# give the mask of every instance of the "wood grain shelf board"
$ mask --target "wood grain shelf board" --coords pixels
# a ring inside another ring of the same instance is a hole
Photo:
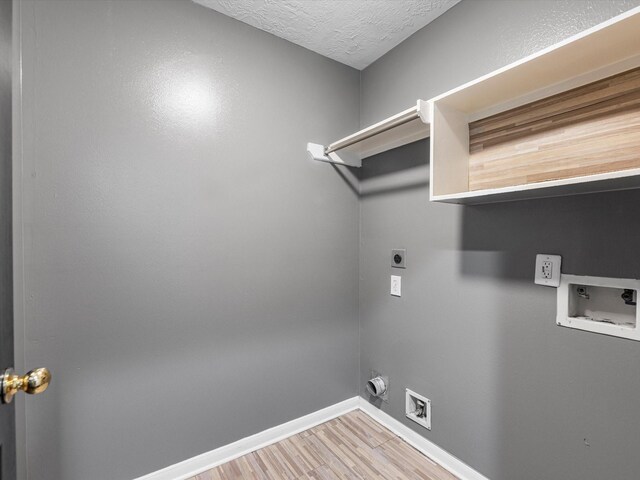
[[[492,116],[469,124],[469,191],[490,189],[640,168],[640,67],[534,102]]]

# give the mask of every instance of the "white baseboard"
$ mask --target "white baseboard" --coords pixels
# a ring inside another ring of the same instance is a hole
[[[489,480],[484,476],[457,458],[422,436],[381,410],[372,405],[363,398],[359,398],[359,404],[358,408],[382,425],[386,427],[405,441],[440,465],[448,470],[455,475],[461,480]]]
[[[361,397],[354,397],[318,411],[237,441],[219,448],[138,478],[134,480],[185,480],[217,466],[272,444],[354,410],[359,409],[390,430],[414,447],[451,472],[462,480],[489,480],[454,456],[444,450],[381,410],[375,407]]]
[[[360,397],[354,397],[331,406],[285,423],[219,448],[138,478],[134,480],[185,480],[205,471],[232,460],[328,421],[358,408],[360,401]]]

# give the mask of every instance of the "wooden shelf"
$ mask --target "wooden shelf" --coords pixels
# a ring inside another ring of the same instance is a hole
[[[431,200],[452,203],[482,203],[623,189],[640,188],[640,11],[639,7],[522,60],[430,100],[431,136]]]
[[[319,144],[309,143],[306,148],[311,159],[320,161],[345,165],[360,167],[363,159],[412,142],[429,137],[430,133],[429,109],[426,102],[418,100],[416,106],[412,107],[382,121],[332,143],[327,147]]]

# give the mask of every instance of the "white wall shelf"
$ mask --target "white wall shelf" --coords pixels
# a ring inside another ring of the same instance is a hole
[[[415,106],[332,143],[327,146],[313,143],[307,143],[307,151],[311,159],[337,164],[360,167],[363,159],[391,149],[429,137],[430,131],[429,107],[425,101],[418,100]]]
[[[475,204],[605,191],[640,188],[640,168],[632,168],[582,175],[580,171],[569,178],[555,179],[494,188],[470,190],[470,170],[469,123],[495,115],[636,68],[640,65],[640,6],[548,48],[428,101],[431,121],[431,145],[430,200],[439,202]],[[533,135],[529,147],[537,149]]]

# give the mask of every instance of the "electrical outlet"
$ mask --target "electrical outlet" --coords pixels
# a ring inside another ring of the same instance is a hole
[[[537,254],[536,258],[535,273],[535,283],[541,285],[555,287],[560,286],[561,266],[562,257],[558,255]]]
[[[391,275],[390,291],[390,295],[400,297],[401,295],[401,276]]]
[[[542,262],[541,273],[543,279],[550,279],[552,278],[553,266],[553,262],[546,260]]]
[[[406,268],[406,249],[393,249],[391,259],[391,266],[395,268]]]
[[[427,398],[414,392],[407,388],[406,391],[406,400],[405,409],[406,417],[431,431],[431,401]]]

